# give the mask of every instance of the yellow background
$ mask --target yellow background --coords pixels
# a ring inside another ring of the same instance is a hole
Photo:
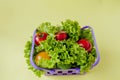
[[[120,80],[120,0],[0,0],[0,80]],[[77,20],[80,24],[81,26],[88,25],[93,27],[95,32],[96,37],[100,53],[101,59],[99,65],[98,65],[85,75],[64,76],[42,76],[41,78],[37,78],[31,71],[27,70],[27,66],[25,62],[23,50],[24,50],[24,46],[26,42],[32,34],[34,29],[42,22],[48,21],[53,23],[54,24],[60,24],[60,21],[62,21],[66,19]]]

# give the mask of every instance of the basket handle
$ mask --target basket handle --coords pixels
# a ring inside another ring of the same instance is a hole
[[[96,66],[99,62],[100,60],[100,56],[97,44],[96,39],[94,33],[93,28],[89,26],[85,26],[82,28],[80,29],[83,30],[89,28],[91,30],[92,36],[94,43],[95,49],[96,47],[96,52],[97,56],[96,60],[92,66],[92,67]]]

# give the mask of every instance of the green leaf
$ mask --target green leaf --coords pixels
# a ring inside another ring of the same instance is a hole
[[[71,64],[57,64],[57,67],[61,69],[67,69],[71,68]]]
[[[50,69],[53,68],[67,69],[75,67],[80,67],[81,72],[80,74],[84,73],[85,72],[89,71],[92,65],[95,61],[96,57],[96,49],[94,47],[92,36],[90,29],[81,30],[80,28],[81,28],[77,21],[67,20],[60,23],[63,23],[59,26],[52,26],[50,22],[46,22],[41,24],[40,25],[37,29],[37,33],[44,32],[46,32],[50,35],[48,35],[46,40],[39,43],[41,44],[38,46],[35,45],[34,52],[34,58],[39,52],[44,51],[46,51],[49,55],[50,56],[50,60],[47,60],[43,59],[39,60],[38,65],[39,66],[41,67]],[[26,62],[28,66],[29,69],[31,70],[39,77],[46,72],[42,71],[43,70],[36,70],[30,63],[30,54],[32,42],[31,40],[27,42],[25,46],[24,53],[25,53],[24,56],[26,58]],[[91,52],[88,53],[84,48],[80,47],[78,43],[76,42],[80,39],[83,39],[81,38],[87,39],[91,42],[93,47],[91,51]],[[66,40],[61,41],[57,41],[55,38],[55,34],[61,30],[66,31],[67,35],[68,33],[69,38]]]
[[[68,19],[69,20],[64,21],[66,22],[60,22],[62,23],[62,27],[64,31],[66,31],[71,39],[77,41],[79,39],[80,33],[80,28],[81,28],[77,21],[73,21]]]

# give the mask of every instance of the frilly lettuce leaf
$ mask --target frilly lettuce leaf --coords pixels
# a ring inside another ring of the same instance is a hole
[[[79,72],[83,73],[89,71],[92,65],[95,61],[96,57],[96,49],[94,47],[92,36],[90,29],[81,30],[79,25],[78,22],[70,20],[66,20],[65,22],[60,22],[63,23],[59,26],[54,26],[50,24],[52,23],[46,22],[41,24],[37,29],[38,34],[39,33],[42,32],[46,32],[50,35],[48,35],[46,40],[41,42],[39,46],[35,46],[34,55],[34,56],[41,51],[45,51],[48,52],[48,53],[51,58],[50,60],[40,60],[38,66],[50,69],[53,68],[57,68],[66,69],[70,68],[79,67],[81,71]],[[31,44],[32,44],[31,40],[26,43],[26,44],[24,52],[25,53],[24,57],[26,58],[26,61],[28,65],[28,68],[31,70],[39,77],[43,74],[44,74],[44,71],[40,70],[36,70],[35,67],[34,69],[30,63],[30,58]],[[83,38],[87,39],[92,43],[93,47],[90,53],[89,53],[83,48],[78,45],[77,42],[80,38],[81,39]],[[55,38],[55,33],[60,32],[58,31],[65,30],[69,37],[67,40],[60,41],[57,41]]]

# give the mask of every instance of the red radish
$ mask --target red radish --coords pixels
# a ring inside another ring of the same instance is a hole
[[[40,42],[46,40],[46,39],[48,35],[47,33],[43,32],[41,33],[36,34],[35,39],[35,43],[36,45],[40,45]]]
[[[57,39],[55,40],[59,40],[59,41],[67,39],[67,37],[68,37],[66,32],[65,31],[61,31],[57,33],[55,38]]]
[[[82,47],[86,49],[85,50],[89,51],[87,52],[91,51],[92,47],[92,44],[90,43],[91,42],[86,39],[80,39],[80,41],[79,39],[77,43]]]

